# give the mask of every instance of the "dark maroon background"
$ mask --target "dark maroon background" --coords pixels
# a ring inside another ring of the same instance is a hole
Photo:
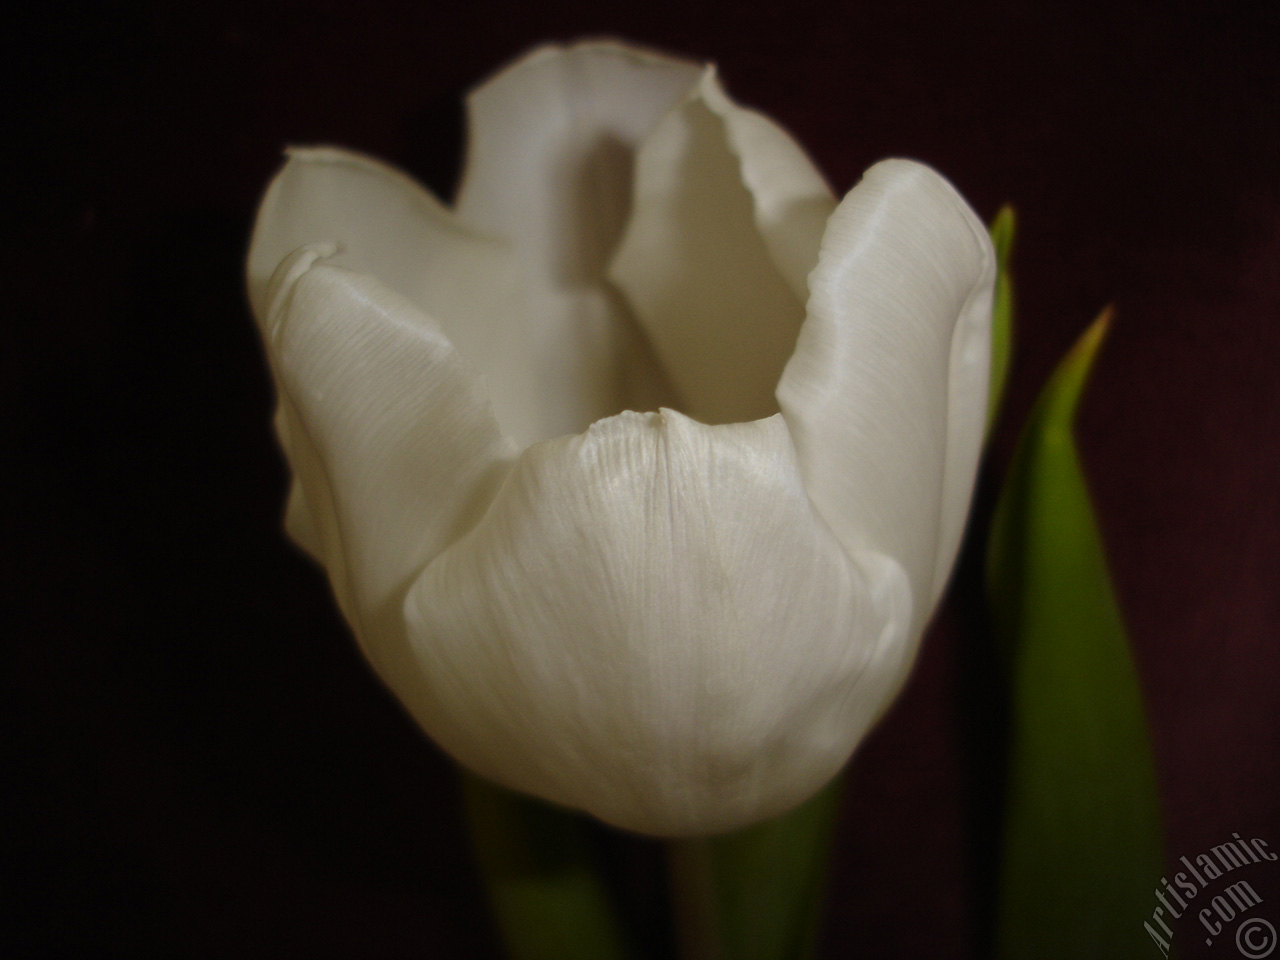
[[[463,90],[539,40],[610,34],[719,62],[732,93],[791,129],[843,193],[876,158],[895,154],[927,160],[949,176],[985,218],[1007,199],[1019,207],[1017,359],[991,467],[999,471],[1039,383],[1100,306],[1113,300],[1119,311],[1079,428],[1148,700],[1172,857],[1196,854],[1238,832],[1280,845],[1280,74],[1278,14],[1158,3],[1089,3],[1058,14],[1033,4],[645,3],[629,10],[600,3],[265,3],[44,8],[39,20],[7,25],[19,79],[6,88],[12,179],[5,342],[0,352],[5,478],[5,703],[18,727],[4,740],[5,934],[47,956],[494,957],[497,953],[459,823],[451,765],[415,731],[357,657],[320,578],[279,533],[285,475],[269,429],[271,393],[241,288],[241,261],[256,200],[287,142],[335,142],[391,159],[446,191],[456,171]],[[990,862],[998,726],[972,593],[972,548],[906,695],[854,760],[836,853],[823,957],[978,957]],[[628,884],[659,895],[652,850],[631,847]]]

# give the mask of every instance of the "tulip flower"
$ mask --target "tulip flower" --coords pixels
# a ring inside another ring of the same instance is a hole
[[[338,148],[294,149],[262,200],[247,265],[250,293],[279,393],[277,431],[293,475],[285,526],[326,571],[337,601],[369,662],[425,731],[462,764],[489,779],[639,832],[675,837],[725,831],[791,809],[832,779],[901,687],[959,548],[982,439],[987,392],[994,257],[987,231],[953,187],[929,167],[900,159],[876,164],[841,202],[783,129],[727,97],[714,70],[607,42],[536,50],[470,94],[468,159],[456,204],[446,205],[399,171]]]

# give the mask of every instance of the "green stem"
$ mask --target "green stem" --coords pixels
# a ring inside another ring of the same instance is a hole
[[[725,960],[719,923],[714,867],[710,842],[705,837],[668,841],[666,849],[679,953],[682,960]]]
[[[585,820],[580,816],[490,784],[469,773],[463,773],[463,800],[479,867],[501,938],[511,960],[631,960],[635,955],[619,921],[596,866]]]
[[[670,842],[667,851],[682,960],[801,960],[812,955],[817,933],[826,871],[839,805],[842,779],[838,777],[802,805],[780,817],[726,835]]]

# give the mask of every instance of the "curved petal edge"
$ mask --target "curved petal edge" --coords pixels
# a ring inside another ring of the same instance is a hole
[[[665,836],[719,832],[783,811],[804,800],[837,772],[884,705],[885,691],[896,677],[910,618],[909,588],[898,564],[879,554],[848,555],[816,514],[805,492],[782,417],[712,428],[665,409],[651,414],[626,413],[597,423],[584,434],[534,445],[520,458],[483,521],[430,565],[408,593],[405,611],[410,636],[435,708],[426,729],[463,763],[498,782],[579,809],[624,828]]]
[[[805,484],[819,511],[849,549],[869,548],[897,558],[908,572],[916,599],[913,635],[919,635],[945,582],[959,542],[976,473],[986,399],[994,257],[987,231],[952,186],[929,167],[911,161],[889,160],[873,166],[843,200],[828,225],[817,267],[811,276],[808,315],[778,388],[778,400],[796,443]]]

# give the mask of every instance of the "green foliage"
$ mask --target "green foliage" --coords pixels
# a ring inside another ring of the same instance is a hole
[[[996,935],[997,955],[1004,960],[1129,959],[1150,953],[1153,947],[1141,924],[1149,915],[1163,863],[1156,780],[1138,681],[1073,436],[1073,420],[1086,379],[1110,319],[1106,311],[1081,338],[1047,383],[1024,431],[997,506],[988,547],[988,590],[1011,686],[1011,742]]]
[[[796,809],[781,817],[730,834],[690,843],[703,845],[713,899],[717,944],[709,949],[704,945],[686,951],[691,954],[730,960],[799,960],[811,954],[817,931],[824,883],[839,802],[841,777],[837,779]]]
[[[1001,405],[1012,355],[1013,287],[1010,264],[1015,234],[1016,219],[1013,207],[1007,203],[1000,209],[990,225],[990,232],[996,254],[997,270],[992,319],[992,346],[986,431],[990,435]]]
[[[633,957],[594,862],[586,821],[580,816],[497,787],[466,772],[463,776],[464,802],[478,862],[501,937],[511,960],[629,960]]]

